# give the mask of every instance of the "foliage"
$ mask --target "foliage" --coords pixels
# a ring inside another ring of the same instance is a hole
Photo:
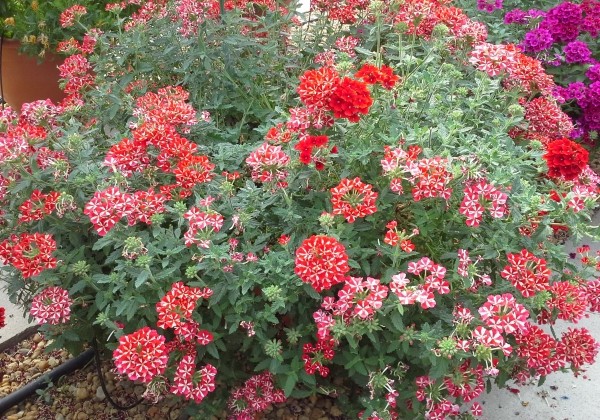
[[[21,50],[25,53],[43,58],[48,51],[55,52],[60,43],[68,41],[72,38],[78,41],[83,41],[84,36],[91,27],[105,28],[113,21],[109,13],[105,10],[105,6],[110,3],[108,0],[90,1],[62,0],[43,1],[33,0],[5,0],[0,6],[0,35],[6,38],[21,40]],[[82,6],[85,11],[65,26],[65,20],[72,6]],[[63,14],[67,11],[67,15]]]
[[[319,392],[335,394],[341,379],[363,392],[356,401],[346,395],[348,412],[371,418],[469,418],[482,410],[473,400],[490,382],[527,381],[561,369],[579,372],[596,357],[597,345],[585,329],[572,329],[558,338],[540,327],[559,321],[576,321],[589,311],[599,311],[600,281],[591,279],[599,262],[580,246],[577,261],[555,237],[566,230],[578,242],[584,233],[598,238],[590,216],[596,204],[599,178],[587,167],[587,154],[568,138],[572,125],[550,96],[553,84],[538,64],[517,51],[485,43],[485,29],[445,2],[431,1],[427,11],[416,12],[421,2],[346,2],[342,9],[320,1],[303,20],[272,2],[169,2],[159,8],[143,3],[134,18],[125,18],[119,30],[96,34],[94,52],[76,51],[61,67],[68,99],[59,107],[46,101],[25,105],[18,116],[7,107],[0,113],[3,223],[0,232],[0,256],[10,298],[31,310],[55,345],[76,351],[95,337],[112,352],[118,372],[146,385],[149,399],[171,392],[192,401],[191,412],[214,414],[227,402],[232,418],[246,418],[287,397],[303,397]],[[511,60],[493,60],[501,53]]]

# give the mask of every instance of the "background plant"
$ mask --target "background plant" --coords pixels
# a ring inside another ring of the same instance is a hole
[[[431,2],[424,12],[417,2],[315,4],[308,30],[275,4],[230,3],[223,15],[216,2],[186,10],[180,1],[124,19],[122,30],[98,35],[94,53],[76,51],[61,68],[69,97],[60,108],[46,101],[27,105],[18,117],[5,107],[2,114],[3,228],[0,249],[12,299],[32,309],[55,344],[75,351],[96,337],[112,354],[119,372],[148,386],[148,395],[176,394],[195,402],[194,412],[215,412],[227,402],[232,417],[251,415],[286,397],[335,392],[341,377],[362,395],[338,391],[350,410],[371,418],[477,416],[482,408],[472,401],[490,382],[525,381],[567,368],[579,372],[597,354],[597,345],[585,329],[573,329],[559,338],[543,331],[537,323],[573,321],[598,308],[598,281],[587,281],[596,270],[597,259],[581,246],[577,262],[551,237],[556,230],[569,230],[575,239],[595,232],[588,223],[597,198],[597,177],[587,166],[587,154],[567,137],[573,127],[550,96],[554,86],[537,62],[507,47],[485,43],[485,28],[444,2]],[[461,403],[472,410],[459,415]],[[500,53],[511,59],[493,60]]]
[[[508,1],[497,4],[490,13],[475,6],[485,2],[464,1],[459,2],[471,16],[486,23],[489,29],[490,42],[516,43],[529,55],[538,59],[543,63],[547,73],[553,76],[558,86],[554,95],[576,124],[576,130],[572,135],[588,146],[595,146],[597,141],[600,114],[597,99],[598,65],[600,19],[598,2],[585,0],[572,2],[547,1],[531,2]]]

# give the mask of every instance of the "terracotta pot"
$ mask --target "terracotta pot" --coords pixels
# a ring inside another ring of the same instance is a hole
[[[5,101],[15,110],[19,112],[23,103],[49,98],[56,103],[61,101],[65,96],[58,86],[60,75],[58,65],[62,64],[63,59],[56,55],[47,53],[45,59],[39,64],[37,58],[18,53],[20,42],[15,40],[2,39],[1,70],[0,76],[3,96]]]

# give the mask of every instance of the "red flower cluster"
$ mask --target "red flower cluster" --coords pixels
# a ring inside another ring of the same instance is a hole
[[[136,100],[136,107],[134,110],[134,115],[139,117],[144,122],[149,122],[159,126],[162,125],[181,126],[192,126],[197,123],[196,116],[196,112],[191,104],[186,102],[189,97],[189,93],[180,86],[169,86],[159,89],[156,93],[148,92]]]
[[[2,328],[6,326],[5,309],[4,307],[0,307],[0,328]]]
[[[301,100],[308,109],[322,109],[327,108],[330,98],[337,86],[340,80],[339,75],[336,70],[330,67],[323,67],[315,70],[309,70],[300,76],[300,82],[297,89],[297,92]]]
[[[558,342],[538,326],[532,325],[528,330],[515,335],[516,345],[516,354],[525,361],[528,369],[532,369],[538,375],[547,375],[552,372],[559,370],[564,364],[556,351]],[[523,375],[523,372],[520,376],[530,376],[527,374]]]
[[[275,181],[282,182],[287,178],[288,173],[284,168],[289,164],[290,160],[289,156],[282,150],[281,146],[275,146],[268,143],[263,143],[260,147],[251,153],[245,161],[252,168],[251,176],[254,181],[261,182],[271,182]]]
[[[323,365],[328,361],[331,361],[335,354],[335,349],[334,351],[335,344],[333,340],[330,339],[326,340],[318,340],[317,344],[308,343],[304,344],[303,349],[302,359],[304,363],[304,369],[310,376],[318,372],[323,377],[327,377],[329,374],[329,368]]]
[[[399,246],[404,252],[409,253],[415,250],[415,246],[410,239],[414,236],[418,235],[419,231],[415,228],[412,233],[413,234],[408,235],[405,230],[398,231],[397,226],[397,220],[392,220],[386,225],[387,231],[384,238],[384,243],[385,243],[391,246]]]
[[[354,76],[361,79],[368,84],[374,84],[379,83],[386,89],[391,90],[399,80],[399,76],[395,75],[392,68],[384,65],[379,68],[373,65],[365,63]]]
[[[548,176],[555,178],[563,178],[567,180],[573,180],[581,173],[588,164],[589,154],[581,145],[566,138],[556,140],[548,143],[544,157],[548,165]]]
[[[358,114],[367,114],[369,109],[373,102],[369,91],[366,84],[360,81],[344,77],[337,85],[335,89],[331,94],[329,98],[328,107],[334,114],[334,118],[346,118],[352,122],[358,122],[360,118]]]
[[[551,139],[557,139],[563,137],[569,137],[574,128],[573,123],[568,115],[562,111],[560,107],[553,98],[537,97],[528,102],[524,105],[525,111],[524,117],[528,122],[528,136],[547,137]]]
[[[195,359],[197,354],[193,351],[185,354],[181,359],[174,377],[174,382],[169,391],[175,395],[180,395],[189,400],[193,400],[198,404],[210,393],[214,391],[215,387],[215,378],[217,370],[214,366],[207,364],[201,369],[196,372],[196,364]]]
[[[207,288],[188,287],[182,281],[173,283],[170,291],[166,293],[156,305],[156,309],[158,316],[157,326],[161,328],[176,328],[182,325],[184,321],[190,320],[198,299],[202,298],[207,299],[212,295],[212,290]]]
[[[525,297],[533,297],[536,292],[549,289],[549,282],[551,271],[547,268],[545,260],[537,257],[524,248],[519,254],[508,253],[507,258],[509,263],[500,274],[504,278],[511,282]]]
[[[257,414],[262,412],[272,404],[283,403],[286,399],[285,393],[280,389],[276,389],[273,382],[273,377],[270,372],[266,371],[258,375],[255,375],[248,379],[242,387],[236,389],[232,392],[228,402],[228,407],[233,414],[230,418],[237,420],[242,420],[256,418]]]
[[[377,192],[372,191],[372,186],[364,183],[357,177],[351,180],[347,178],[342,179],[339,185],[331,189],[331,200],[333,207],[333,215],[343,215],[349,223],[353,223],[357,218],[361,218],[374,213],[377,211],[375,203],[378,195]]]
[[[32,233],[34,234],[24,233],[18,235],[12,235],[6,240],[0,243],[0,261],[4,264],[10,264],[22,272],[23,278],[29,278],[38,275],[46,269],[54,269],[57,265],[57,259],[52,257],[52,253],[57,249],[56,243],[50,234]]]
[[[487,326],[499,331],[503,331],[510,334],[517,332],[521,332],[526,331],[529,326],[528,320],[529,316],[529,311],[522,305],[517,303],[513,295],[509,293],[499,295],[491,295],[487,297],[487,300],[478,310],[482,320]]]
[[[319,135],[315,136],[311,135],[307,135],[300,140],[294,147],[294,149],[300,152],[299,158],[302,163],[308,165],[313,161],[317,170],[323,170],[325,166],[325,156],[321,156],[321,150],[326,150],[329,138],[325,135]],[[335,147],[330,150],[333,154],[337,149]],[[318,150],[314,152],[316,148]]]
[[[119,344],[113,353],[113,357],[117,371],[128,376],[130,380],[134,381],[138,379],[145,383],[149,383],[155,376],[163,373],[166,367],[168,360],[168,354],[164,336],[160,335],[157,331],[147,326],[131,334],[121,336],[119,339]]]
[[[70,318],[70,307],[73,302],[70,298],[67,290],[57,286],[53,286],[45,289],[33,298],[30,310],[30,314],[34,317],[39,324],[50,324],[54,325],[68,322]]]
[[[346,274],[349,270],[348,261],[348,257],[344,246],[335,239],[324,235],[313,235],[303,241],[301,245],[296,251],[295,266],[295,272],[304,282],[308,283],[318,292],[329,289],[334,285],[343,282]]]
[[[484,178],[477,183],[467,186],[464,191],[464,196],[459,209],[459,213],[466,216],[466,226],[476,227],[480,225],[485,208],[483,204],[487,201],[492,202],[489,211],[491,216],[495,218],[502,218],[508,211],[506,204],[508,196],[489,183]]]
[[[34,189],[29,199],[22,203],[19,208],[20,212],[19,219],[20,222],[27,222],[41,220],[47,215],[51,214],[55,210],[57,201],[61,193],[54,191],[44,195],[40,190]]]
[[[576,372],[585,364],[593,364],[598,351],[599,345],[590,334],[588,330],[584,328],[575,329],[569,328],[566,332],[562,334],[561,339],[557,346],[557,354],[564,359],[565,362],[571,364],[570,368]]]

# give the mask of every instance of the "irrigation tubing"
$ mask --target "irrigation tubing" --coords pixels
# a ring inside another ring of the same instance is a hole
[[[14,392],[0,399],[0,414],[2,414],[13,406],[21,402],[28,397],[36,392],[36,390],[47,387],[50,382],[55,382],[61,377],[83,367],[93,359],[95,350],[90,348],[79,355],[67,361],[48,373],[43,375]]]

